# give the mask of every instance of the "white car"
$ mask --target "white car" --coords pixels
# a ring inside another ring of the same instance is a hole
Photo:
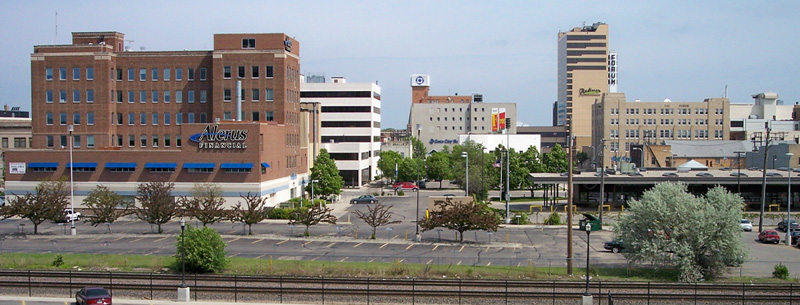
[[[74,212],[70,210],[65,210],[65,218],[66,222],[79,221],[81,214],[80,212]]]
[[[741,227],[743,231],[747,231],[748,232],[752,231],[753,227],[751,223],[748,219],[741,219],[740,226]]]

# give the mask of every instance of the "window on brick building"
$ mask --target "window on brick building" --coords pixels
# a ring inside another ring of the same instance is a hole
[[[242,48],[245,49],[255,49],[255,39],[253,38],[244,38],[246,39],[242,39]]]

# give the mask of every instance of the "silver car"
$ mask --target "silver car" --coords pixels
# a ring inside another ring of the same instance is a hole
[[[751,223],[748,219],[741,219],[740,223],[740,227],[741,227],[743,231],[750,232],[752,231],[753,227]]]

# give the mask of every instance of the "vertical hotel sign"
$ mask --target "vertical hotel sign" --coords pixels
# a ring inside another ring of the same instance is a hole
[[[610,51],[608,57],[608,92],[613,93],[617,93],[617,53],[614,51]]]

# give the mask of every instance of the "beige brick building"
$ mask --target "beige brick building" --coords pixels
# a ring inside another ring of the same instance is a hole
[[[612,167],[619,164],[621,160],[627,160],[641,167],[643,162],[645,167],[670,167],[671,152],[663,146],[665,140],[683,140],[716,141],[729,140],[730,120],[730,101],[726,98],[709,98],[699,102],[675,102],[668,100],[657,102],[627,101],[624,93],[607,93],[596,99],[592,109],[592,147],[601,147],[601,139],[605,139],[605,148],[603,152],[603,161],[606,167]]]

